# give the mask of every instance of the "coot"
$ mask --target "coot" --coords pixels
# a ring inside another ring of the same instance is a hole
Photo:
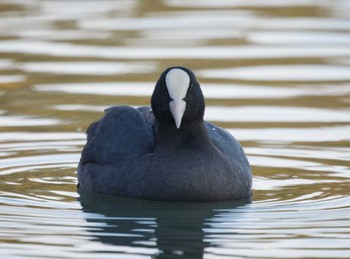
[[[78,174],[79,190],[104,193],[133,198],[169,201],[214,201],[244,198],[251,195],[252,175],[250,166],[242,147],[236,139],[223,129],[203,120],[205,105],[204,98],[199,83],[191,70],[184,67],[171,67],[164,71],[156,84],[151,100],[151,107],[141,107],[136,109],[128,106],[117,106],[106,109],[103,117],[89,126],[87,133],[87,142],[82,152],[78,168]]]

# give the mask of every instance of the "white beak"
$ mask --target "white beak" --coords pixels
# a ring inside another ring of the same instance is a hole
[[[169,104],[171,112],[175,121],[175,122],[177,129],[179,129],[181,125],[182,118],[185,111],[186,106],[186,102],[182,100],[172,100]]]
[[[183,70],[178,68],[174,68],[169,70],[166,76],[165,80],[169,95],[173,101],[170,101],[169,106],[177,128],[180,129],[182,119],[185,111],[186,106],[186,102],[183,100],[186,96],[190,83],[190,78],[188,74]]]

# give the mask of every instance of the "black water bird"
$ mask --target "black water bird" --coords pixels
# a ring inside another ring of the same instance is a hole
[[[252,181],[252,175],[250,166],[242,147],[236,139],[223,129],[203,120],[205,105],[204,97],[194,74],[190,69],[183,67],[171,67],[164,71],[156,84],[151,101],[151,107],[141,107],[136,109],[128,106],[117,106],[106,109],[104,117],[90,125],[87,131],[87,142],[83,150],[78,168],[79,190],[104,193],[133,198],[169,201],[211,201],[237,199],[248,197],[251,193]]]

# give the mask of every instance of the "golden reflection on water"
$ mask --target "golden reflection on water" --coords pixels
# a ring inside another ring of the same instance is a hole
[[[91,122],[99,118],[106,107],[113,105],[149,106],[150,96],[159,73],[169,66],[182,65],[193,69],[201,82],[207,105],[206,118],[227,129],[242,143],[253,167],[254,177],[254,202],[240,210],[217,207],[217,211],[225,211],[230,217],[212,213],[209,219],[223,224],[226,228],[213,224],[204,231],[208,240],[194,244],[190,251],[198,249],[208,257],[228,255],[253,258],[308,257],[341,258],[350,258],[348,245],[349,240],[350,140],[350,39],[349,4],[346,0],[320,2],[304,0],[260,1],[186,1],[182,0],[144,1],[131,0],[111,1],[0,0],[0,162],[2,214],[4,249],[0,249],[0,256],[14,257],[17,249],[22,257],[45,255],[45,249],[55,249],[59,258],[85,257],[87,252],[108,251],[112,248],[90,240],[85,226],[95,227],[96,217],[107,224],[116,214],[107,214],[101,207],[92,212],[103,214],[106,218],[82,212],[76,198],[76,167],[85,139],[84,131]],[[151,237],[138,246],[134,244],[122,248],[114,243],[117,252],[131,255],[154,254],[154,248],[162,250]],[[47,231],[53,226],[64,238],[50,239]],[[36,229],[41,212],[49,218],[40,231]],[[72,229],[72,223],[64,220],[62,214],[66,213],[78,227]],[[158,214],[147,214],[143,204],[137,211],[162,219]],[[159,231],[150,222],[147,231]],[[180,256],[187,251],[172,249]],[[72,237],[73,230],[80,235],[81,239]],[[56,218],[62,219],[61,228],[57,225]],[[66,250],[62,245],[79,247]],[[267,246],[263,248],[258,245],[263,240]],[[202,221],[188,221],[199,226]],[[48,242],[34,235],[47,237]],[[286,245],[280,236],[293,245]],[[256,248],[246,247],[246,241]],[[97,250],[87,249],[94,244]],[[242,211],[242,217],[234,217]],[[255,231],[250,224],[257,226]]]

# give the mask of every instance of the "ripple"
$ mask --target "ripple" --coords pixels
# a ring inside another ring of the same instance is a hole
[[[20,30],[24,28],[20,28],[19,30],[5,30],[0,32],[0,35],[12,36],[26,39],[31,40],[35,39],[36,40],[61,40],[59,41],[65,40],[70,41],[75,40],[98,39],[105,39],[111,36],[111,33],[105,32],[92,31],[84,30],[85,31],[77,30],[57,30],[40,28],[28,28],[25,30]]]
[[[350,25],[346,19],[330,18],[315,18],[309,17],[303,18],[297,17],[299,18],[270,18],[262,19],[257,23],[250,24],[250,26],[255,27],[255,29],[265,29],[272,30],[270,29],[279,30],[303,30],[301,31],[310,30],[327,30],[331,31],[333,30],[346,31],[350,31]]]
[[[282,31],[267,31],[261,32],[250,32],[248,36],[249,41],[256,43],[262,44],[285,45],[309,44],[315,45],[326,44],[332,45],[332,44],[336,45],[349,44],[350,42],[350,36],[348,33],[334,32],[321,32],[299,31],[294,32]]]
[[[205,116],[206,120],[213,121],[223,121],[228,122],[232,121],[241,122],[350,122],[350,112],[346,109],[332,110],[317,108],[295,107],[280,107],[266,106],[235,107],[209,106],[206,109]]]
[[[281,7],[304,6],[308,6],[314,4],[314,2],[310,0],[295,0],[297,1],[283,0],[278,1],[270,0],[266,1],[254,0],[250,1],[234,0],[221,0],[213,2],[209,0],[202,1],[202,0],[187,1],[185,0],[166,0],[167,5],[171,6],[182,7],[215,8],[241,7]]]
[[[0,19],[0,28],[1,30],[0,35],[11,35],[11,33],[17,33],[25,31],[29,29],[33,30],[34,28],[47,29],[52,29],[53,31],[53,25],[50,23],[54,22],[54,17],[43,14],[38,14],[40,15],[18,16],[1,16]],[[17,32],[12,32],[12,31],[16,31]]]
[[[21,116],[4,116],[0,117],[0,125],[4,127],[10,127],[14,126],[18,127],[35,126],[42,126],[57,125],[61,123],[61,121],[56,119],[48,118],[33,118]]]
[[[19,139],[15,139],[17,142],[13,143],[0,143],[0,149],[7,152],[21,151],[30,150],[37,150],[35,151],[44,150],[63,151],[67,152],[72,151],[76,151],[76,146],[82,145],[85,144],[85,133],[81,138],[83,139],[81,140],[59,141],[57,141],[50,139],[50,141],[44,141],[40,136],[40,141],[31,141],[26,143],[22,142],[18,142]]]
[[[200,27],[195,30],[192,28],[184,29],[186,28],[174,28],[169,31],[162,29],[155,29],[143,31],[142,34],[143,38],[140,40],[143,41],[148,40],[157,41],[161,40],[166,41],[174,41],[176,42],[186,40],[201,40],[224,39],[238,39],[242,37],[242,33],[236,29],[236,31],[229,28],[222,28],[218,27],[212,28],[202,28]]]
[[[0,59],[0,70],[12,69],[15,66],[13,61],[9,59]]]
[[[327,166],[323,163],[303,160],[299,159],[295,159],[288,157],[281,157],[283,156],[275,157],[263,155],[259,156],[253,155],[249,155],[249,160],[253,165],[261,167],[280,168],[289,168],[306,170],[313,171],[317,171],[332,172],[342,174],[347,178],[346,174],[348,169],[346,166],[338,166],[334,167],[332,166]],[[309,183],[321,182],[325,181],[328,183],[333,182],[337,182],[337,180],[321,180],[317,181],[306,182]],[[300,181],[296,179],[293,179],[289,181],[293,181]],[[288,181],[284,181],[285,183],[289,185]],[[271,180],[272,183],[276,180]],[[270,185],[267,182],[266,185]],[[295,184],[289,184],[294,186]]]
[[[44,73],[64,74],[69,75],[113,75],[131,73],[149,73],[154,72],[156,68],[156,64],[153,62],[136,63],[134,62],[32,62],[30,63],[23,63],[20,65],[22,70],[27,72]]]
[[[26,76],[20,75],[4,75],[6,76],[0,75],[0,84],[15,83],[23,82],[26,81]]]
[[[233,135],[237,136],[240,140],[245,141],[252,141],[271,142],[280,143],[303,142],[318,142],[337,141],[341,141],[350,140],[350,126],[335,126],[331,127],[305,128],[288,128],[248,129],[228,129]]]
[[[221,99],[274,99],[287,98],[299,96],[323,96],[336,96],[350,93],[350,85],[341,85],[337,86],[331,85],[326,85],[318,86],[317,89],[314,87],[305,87],[307,86],[289,88],[285,87],[273,87],[258,85],[219,84],[203,83],[201,86],[203,93],[206,98]],[[138,96],[151,97],[155,84],[154,82],[128,82],[110,82],[104,83],[100,82],[92,83],[80,83],[58,84],[40,84],[33,86],[33,89],[40,92],[60,92],[72,94],[82,94],[127,96]]]
[[[42,55],[72,57],[95,57],[109,59],[120,58],[124,58],[132,60],[137,59],[221,59],[225,60],[240,59],[296,58],[301,57],[308,58],[343,57],[350,54],[350,47],[344,46],[335,47],[331,46],[318,47],[314,46],[307,47],[261,46],[243,46],[231,47],[221,46],[199,47],[110,47],[83,45],[78,45],[66,43],[59,43],[39,41],[19,40],[2,40],[0,43],[0,53],[19,53],[35,55]]]
[[[58,164],[65,165],[70,164],[75,167],[80,158],[80,154],[54,154],[52,155],[28,156],[26,157],[1,159],[2,167],[3,168],[16,167],[20,166],[29,165],[34,165],[51,164],[49,165]],[[2,169],[0,174],[2,175],[12,173],[12,172],[5,169]]]
[[[46,132],[22,132],[18,131],[20,132],[2,132],[0,135],[0,140],[3,141],[43,141],[47,140],[51,141],[56,140],[68,140],[81,139],[85,139],[85,134],[80,132],[50,132],[52,133]]]
[[[49,13],[64,15],[73,15],[76,19],[76,17],[90,15],[94,13],[105,13],[118,10],[125,11],[136,6],[137,2],[136,0],[118,0],[118,2],[111,0],[100,0],[98,1],[88,1],[83,4],[80,2],[62,2],[50,1],[44,2],[41,6],[44,12]]]
[[[49,92],[61,92],[75,94],[83,94],[106,95],[114,95],[137,96],[151,96],[154,88],[155,83],[148,83],[126,82],[111,82],[107,83],[81,83],[63,84],[37,85],[33,88],[38,91]]]
[[[314,148],[310,149],[298,147],[291,148],[287,150],[282,148],[276,148],[278,147],[270,148],[265,147],[263,148],[247,148],[250,154],[259,155],[264,155],[269,154],[269,156],[275,156],[293,158],[302,159],[306,158],[310,158],[314,160],[319,159],[345,160],[344,161],[350,160],[350,148],[331,148],[329,147],[316,149]]]
[[[144,31],[158,29],[164,29],[173,30],[171,29],[202,28],[204,27],[209,29],[213,27],[232,27],[232,23],[237,22],[238,20],[237,12],[231,12],[231,15],[216,15],[211,12],[205,13],[201,13],[201,15],[194,16],[192,12],[185,15],[182,13],[176,13],[176,16],[151,17],[135,18],[116,18],[92,19],[81,21],[79,22],[79,26],[84,29],[112,31],[116,30],[120,31],[127,30],[140,30]],[[242,14],[239,11],[238,14]]]
[[[261,106],[239,107],[211,106],[207,106],[206,109],[204,118],[209,121],[224,122],[309,122],[319,122],[335,122],[340,123],[350,121],[350,114],[348,109],[331,110],[319,108],[293,107],[279,107],[278,110],[272,106]],[[283,137],[284,131],[279,129],[271,129],[261,130],[266,132],[266,139],[272,136],[276,140],[285,140],[290,137],[290,141],[301,139],[304,129],[290,129],[292,135],[290,136]],[[65,111],[79,110],[93,112],[101,112],[108,107],[103,106],[81,105],[77,105],[57,105],[52,108]],[[346,131],[349,127],[338,128],[340,127],[328,128],[340,132],[339,137],[335,136],[325,136],[325,140],[342,138],[347,139],[349,137]],[[239,131],[243,138],[248,138],[257,133],[255,132],[260,130],[251,130]],[[319,132],[321,133],[320,137],[325,135],[322,132],[328,133],[323,129],[315,130],[314,133]],[[317,134],[309,138],[311,142],[317,140]]]
[[[254,190],[265,190],[263,191],[270,190],[281,190],[287,187],[298,186],[296,185],[302,186],[300,185],[306,186],[310,185],[315,184],[315,180],[301,179],[293,179],[288,181],[284,180],[270,180],[256,178],[253,185]],[[286,165],[285,162],[287,161],[283,160],[275,159],[267,159],[266,163],[263,164],[263,165],[258,162],[254,159],[252,160],[255,166],[267,166],[271,165],[268,163],[273,163],[271,164],[275,165],[277,161],[281,162],[276,165],[278,168],[282,164]],[[324,180],[322,181],[318,181],[325,184],[335,182],[337,181]],[[304,163],[304,164],[294,167],[295,168],[302,168],[308,163]],[[289,165],[296,161],[290,161]],[[258,160],[261,161],[263,160]]]
[[[209,69],[200,71],[200,75],[206,78],[218,78],[260,81],[294,81],[302,82],[309,81],[341,81],[350,80],[349,66],[323,65],[309,64],[311,65],[296,65],[262,66],[245,67],[222,69]]]
[[[67,111],[81,111],[98,112],[102,112],[108,107],[102,106],[96,106],[86,105],[67,104],[63,105],[56,105],[52,107],[54,110]]]

